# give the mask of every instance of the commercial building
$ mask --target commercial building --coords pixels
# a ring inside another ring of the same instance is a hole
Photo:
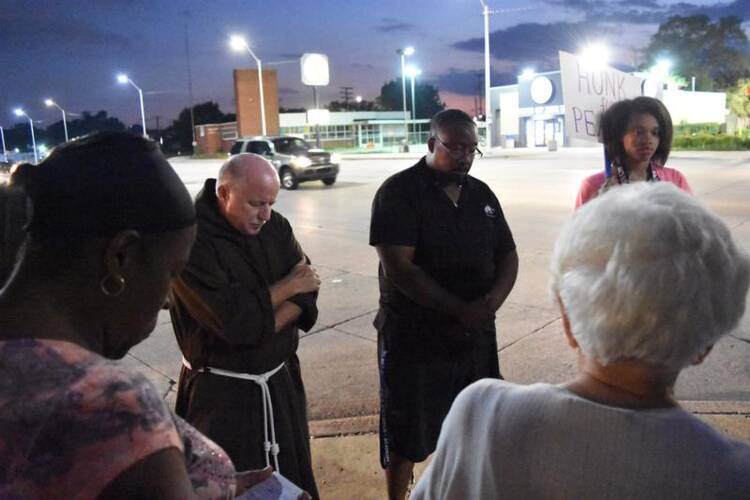
[[[565,104],[562,88],[561,74],[559,70],[519,77],[516,84],[493,87],[490,91],[492,115],[493,119],[492,124],[493,144],[505,147],[525,147],[546,146],[552,141],[561,146],[596,146],[595,142],[572,140],[565,136]],[[671,114],[674,125],[707,122],[725,124],[727,119],[726,102],[726,94],[722,92],[694,92],[672,89],[663,89],[661,99]]]
[[[402,111],[353,111],[351,112],[332,112],[328,114],[328,123],[324,125],[314,125],[309,123],[307,113],[277,113],[279,126],[275,129],[268,129],[270,135],[291,135],[303,138],[314,145],[319,134],[322,148],[347,148],[367,150],[397,149],[407,138],[405,130]],[[196,139],[199,150],[204,153],[228,152],[236,139],[243,136],[260,135],[253,127],[249,133],[241,133],[237,122],[196,125]],[[425,144],[429,133],[429,120],[408,120],[408,144]]]

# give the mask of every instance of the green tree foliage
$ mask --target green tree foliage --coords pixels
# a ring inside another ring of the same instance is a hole
[[[6,147],[9,152],[17,148],[23,152],[32,152],[32,142],[28,120],[24,121],[16,124],[11,127],[3,129]],[[46,139],[46,131],[34,125],[34,133],[37,144],[47,144]]]
[[[415,86],[416,118],[430,118],[436,113],[446,108],[445,105],[440,99],[438,88],[432,84],[420,82],[417,80]],[[403,110],[402,95],[402,85],[401,78],[387,82],[382,86],[380,95],[377,99],[378,105],[384,110]],[[406,94],[407,110],[411,110],[411,92],[410,87],[411,81],[407,79],[407,89]]]
[[[735,16],[725,17],[713,22],[705,15],[683,16],[674,16],[659,27],[657,33],[653,35],[648,46],[643,50],[648,68],[663,56],[672,59],[674,66],[674,72],[688,80],[692,77],[696,77],[698,90],[715,90],[731,88],[741,78],[750,77],[750,58],[748,54],[748,38],[742,27],[742,21]]]
[[[327,108],[330,112],[349,111],[373,111],[378,109],[377,104],[373,101],[362,100],[361,102],[351,101],[347,103],[335,100],[330,102]]]
[[[126,129],[125,124],[115,117],[109,116],[106,111],[102,110],[95,113],[84,111],[79,118],[74,119],[67,122],[69,137],[73,138],[100,131],[121,131]],[[63,126],[61,120],[51,125],[47,129],[48,135],[56,142],[62,142],[64,138]]]
[[[750,96],[748,92],[750,88],[750,79],[742,79],[737,82],[735,86],[727,92],[727,107],[739,117],[746,118],[750,117]]]
[[[169,151],[179,151],[183,153],[192,151],[192,127],[189,107],[182,110],[169,128],[164,131],[165,149]],[[193,107],[194,119],[195,125],[230,122],[236,120],[236,115],[232,113],[223,113],[220,109],[218,104],[212,101],[208,101],[203,103],[198,104]]]
[[[68,115],[67,126],[70,139],[100,131],[121,131],[127,128],[118,118],[109,116],[106,111],[101,110],[95,113],[85,111],[77,118],[71,119],[71,114]],[[31,151],[31,137],[28,122],[22,122],[5,131],[6,146],[10,149],[17,148],[23,151]],[[37,145],[43,144],[50,147],[64,142],[64,132],[62,119],[43,129],[39,129],[35,124],[34,131]]]

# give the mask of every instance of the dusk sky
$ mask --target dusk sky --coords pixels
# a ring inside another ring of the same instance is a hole
[[[267,68],[278,69],[281,105],[285,107],[312,107],[312,90],[301,83],[298,58],[303,52],[327,53],[331,67],[331,85],[321,90],[321,104],[339,98],[340,86],[350,86],[367,100],[377,97],[382,84],[400,75],[400,60],[395,50],[409,44],[417,50],[409,61],[423,70],[422,79],[437,85],[445,103],[472,111],[483,68],[483,25],[480,0],[244,0],[184,1],[150,0],[4,1],[0,13],[0,126],[8,127],[20,120],[11,111],[20,105],[42,128],[60,119],[59,110],[44,107],[43,98],[51,97],[70,113],[104,110],[129,124],[140,122],[137,93],[132,87],[117,84],[115,75],[123,71],[146,92],[145,105],[149,128],[154,127],[157,114],[162,127],[169,125],[181,108],[189,106],[184,23],[188,24],[194,103],[215,100],[224,112],[234,112],[232,78],[233,68],[256,68],[249,54],[231,53],[227,44],[230,34],[243,34]],[[588,40],[605,40],[613,51],[614,62],[632,65],[660,23],[672,16],[704,13],[714,18],[731,14],[743,18],[746,31],[750,28],[750,0],[736,0],[732,2],[628,0],[601,1],[597,0],[487,0],[493,10],[506,10],[490,17],[493,85],[512,82],[521,69],[530,65],[539,71],[557,69],[557,50],[574,51]]]

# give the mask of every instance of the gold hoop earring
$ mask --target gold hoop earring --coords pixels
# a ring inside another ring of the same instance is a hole
[[[125,279],[121,276],[115,277],[110,274],[106,274],[100,282],[100,288],[103,294],[110,297],[117,297],[124,291],[125,287]],[[116,284],[116,290],[113,291],[109,289],[107,285],[110,280],[115,280]]]

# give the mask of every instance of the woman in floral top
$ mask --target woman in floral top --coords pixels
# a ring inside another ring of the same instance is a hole
[[[10,281],[0,293],[0,499],[161,498],[165,499],[230,498],[247,486],[238,484],[231,460],[218,446],[172,415],[153,386],[143,376],[132,373],[115,361],[152,332],[172,278],[178,275],[187,260],[194,235],[195,215],[189,193],[152,141],[122,133],[97,134],[56,148],[39,166],[22,166],[11,179],[25,189],[33,208],[26,227],[28,234]]]

